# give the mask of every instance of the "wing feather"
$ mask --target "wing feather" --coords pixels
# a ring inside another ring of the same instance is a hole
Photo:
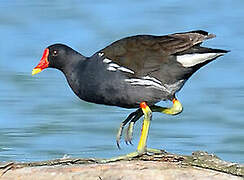
[[[214,35],[201,30],[199,31],[194,31],[182,33],[179,33],[162,36],[144,35],[140,35],[124,38],[115,42],[110,45],[99,51],[99,53],[104,53],[104,56],[121,66],[130,69],[136,73],[129,76],[136,77],[140,77],[145,76],[149,74],[155,74],[156,76],[160,76],[160,70],[160,66],[162,63],[166,64],[170,61],[172,61],[172,57],[174,54],[183,52],[188,50],[194,46],[200,45],[204,40],[209,39],[215,37]]]

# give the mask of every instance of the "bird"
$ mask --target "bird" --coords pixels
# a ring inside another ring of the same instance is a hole
[[[124,127],[129,123],[125,136],[125,143],[132,144],[134,124],[144,115],[142,127],[141,136],[136,151],[135,156],[141,155],[149,151],[146,144],[153,112],[158,112],[173,115],[177,115],[183,111],[183,106],[177,98],[176,94],[196,71],[210,62],[230,51],[219,49],[215,49],[201,46],[204,41],[216,37],[215,35],[202,30],[194,30],[196,31],[182,32],[159,36],[153,35],[136,35],[123,38],[112,43],[89,57],[84,56],[67,45],[61,44],[54,44],[49,46],[44,50],[43,55],[39,63],[32,71],[32,76],[47,68],[54,68],[60,70],[65,76],[69,85],[75,94],[82,100],[92,103],[114,106],[130,109],[135,109],[120,125],[116,138],[118,148],[120,148],[120,142]],[[156,105],[159,101],[172,101],[172,107],[163,107]]]

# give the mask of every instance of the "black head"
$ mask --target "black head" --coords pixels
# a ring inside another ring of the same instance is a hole
[[[32,74],[32,75],[36,74],[40,72],[44,69],[49,67],[58,69],[62,71],[64,71],[65,67],[69,66],[68,65],[73,63],[74,61],[78,60],[83,56],[71,48],[63,44],[53,44],[45,49],[42,57],[38,65],[33,69]]]

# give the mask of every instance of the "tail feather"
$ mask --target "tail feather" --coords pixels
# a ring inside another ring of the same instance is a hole
[[[192,31],[180,33],[172,34],[175,36],[181,36],[179,37],[185,36],[189,38],[192,42],[193,45],[199,45],[204,41],[208,39],[211,39],[217,36],[214,34],[212,34],[202,30],[195,30],[193,31]]]
[[[188,50],[177,54],[175,59],[185,67],[191,67],[202,64],[203,65],[219,57],[230,51],[219,49],[215,49],[198,46],[194,46]]]
[[[204,40],[214,38],[217,36],[214,34],[212,34],[206,31],[200,30],[193,30],[195,31],[191,31],[188,33],[193,33],[200,34],[204,36]]]

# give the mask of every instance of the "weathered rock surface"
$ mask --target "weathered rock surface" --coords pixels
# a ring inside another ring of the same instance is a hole
[[[11,180],[17,179],[20,180],[50,180],[48,179],[57,180],[122,180],[163,180],[204,180],[221,180],[231,180],[229,179],[237,180],[243,178],[219,172],[195,167],[185,167],[176,163],[168,162],[141,161],[140,161],[122,161],[105,164],[100,164],[78,165],[51,166],[37,167],[27,167],[9,171],[5,173],[2,177],[2,179]]]
[[[153,154],[146,154],[142,156],[125,160],[114,159],[109,161],[105,161],[97,159],[71,158],[60,159],[38,162],[21,163],[13,162],[0,163],[0,171],[1,179],[8,180],[50,180],[48,179],[57,180],[132,180],[176,180],[235,180],[244,179],[244,166],[240,164],[227,162],[220,159],[214,155],[211,155],[204,152],[196,152],[191,156],[176,155],[162,151],[161,153]]]

